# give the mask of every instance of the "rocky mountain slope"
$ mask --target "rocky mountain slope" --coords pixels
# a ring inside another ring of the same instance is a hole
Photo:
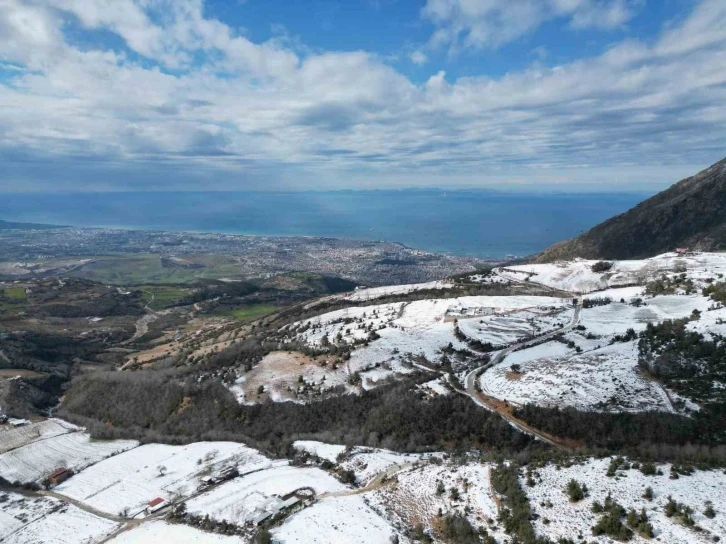
[[[535,257],[533,262],[547,262],[570,259],[578,257],[594,259],[602,258],[613,259],[642,258],[670,251],[678,247],[709,251],[726,249],[726,158],[699,173],[675,184],[668,189],[644,201],[635,207],[596,226],[589,231],[575,238],[557,243]]]

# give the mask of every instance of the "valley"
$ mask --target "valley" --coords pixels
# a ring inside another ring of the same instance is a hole
[[[142,287],[105,286],[79,279],[17,279],[3,285],[3,412],[29,421],[0,425],[1,542],[30,542],[54,523],[70,531],[82,523],[88,542],[146,543],[170,534],[179,542],[482,542],[505,542],[516,535],[525,542],[564,542],[580,534],[586,542],[610,542],[594,532],[600,516],[593,505],[611,495],[623,509],[644,510],[654,533],[665,541],[709,542],[725,533],[722,514],[705,516],[707,506],[726,499],[720,393],[726,383],[720,359],[698,361],[706,348],[718,350],[726,328],[726,313],[720,293],[726,271],[726,253],[668,254],[638,261],[576,261],[496,267],[435,282],[306,295],[314,277],[289,277],[286,299],[256,280],[222,295],[230,306],[277,301],[261,316],[252,311],[240,317],[218,311],[221,283]],[[705,347],[692,356],[697,367],[676,380],[650,363],[663,347],[654,341],[665,333],[698,337]],[[589,495],[574,504],[563,490],[571,479],[586,485]],[[633,542],[644,539],[624,514],[614,525]],[[669,496],[685,504],[683,512],[667,515]],[[48,336],[60,335],[73,350],[53,348]],[[579,421],[599,421],[597,438]],[[165,506],[152,512],[147,504],[158,497]],[[58,532],[58,542],[72,542],[71,533]],[[519,503],[531,511],[519,522]],[[501,459],[518,458],[520,469]],[[52,480],[61,468],[64,482]],[[648,486],[654,498],[641,498]]]

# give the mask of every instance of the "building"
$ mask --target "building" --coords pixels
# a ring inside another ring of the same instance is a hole
[[[279,497],[275,496],[270,497],[259,504],[249,519],[254,525],[259,525],[275,516],[292,508],[300,503],[300,499],[294,495],[284,500]]]
[[[48,479],[51,487],[55,487],[66,480],[72,476],[72,474],[69,470],[64,467],[60,467],[49,475]]]
[[[147,505],[146,510],[147,514],[152,514],[160,510],[166,506],[166,502],[163,498],[157,497],[150,501]]]
[[[7,422],[12,426],[15,427],[19,427],[27,425],[31,422],[30,421],[26,419],[21,419],[9,418]]]
[[[675,252],[679,255],[686,255],[689,251],[689,249],[687,248],[676,248]]]

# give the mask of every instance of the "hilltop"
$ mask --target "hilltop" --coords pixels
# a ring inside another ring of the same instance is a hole
[[[710,251],[726,249],[726,158],[695,175],[680,181],[669,188],[644,201],[625,213],[616,216],[598,225],[578,237],[555,244],[536,256],[533,262],[547,262],[577,258],[604,259],[623,259],[648,257],[683,247],[704,251]]]

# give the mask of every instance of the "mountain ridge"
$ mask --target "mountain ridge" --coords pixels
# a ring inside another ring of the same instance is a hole
[[[554,244],[533,258],[531,262],[547,262],[577,258],[604,259],[623,259],[648,257],[673,250],[678,247],[709,251],[726,249],[726,158],[692,176],[686,178],[630,209],[599,224],[580,236]]]

